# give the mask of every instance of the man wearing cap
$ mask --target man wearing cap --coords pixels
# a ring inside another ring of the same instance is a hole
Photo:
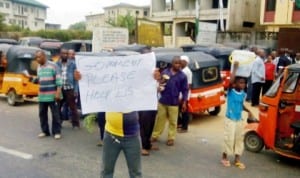
[[[178,126],[182,126],[181,127],[178,131],[180,133],[186,133],[188,130],[189,116],[188,109],[182,111],[182,95],[180,95],[180,106],[178,120]],[[192,72],[188,66],[188,65],[190,61],[188,56],[181,56],[181,60],[182,72],[186,75],[189,89],[191,88],[192,82]]]

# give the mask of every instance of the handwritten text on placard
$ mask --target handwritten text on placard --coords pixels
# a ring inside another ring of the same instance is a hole
[[[155,66],[155,57],[153,53],[148,54],[125,56],[77,56],[76,61],[78,70],[81,72],[82,78],[79,83],[82,108],[84,114],[95,112],[123,112],[143,110],[155,110],[157,107],[156,83],[152,76]]]

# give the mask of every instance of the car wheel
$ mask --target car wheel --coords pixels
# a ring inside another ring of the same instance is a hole
[[[264,145],[264,143],[262,139],[256,132],[252,131],[248,132],[247,132],[245,136],[244,141],[245,148],[249,151],[257,153],[261,151],[263,149]]]

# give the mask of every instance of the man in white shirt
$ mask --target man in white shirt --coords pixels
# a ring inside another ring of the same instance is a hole
[[[251,81],[253,86],[252,91],[252,96],[251,100],[252,102],[252,106],[258,106],[262,87],[265,82],[265,71],[264,60],[265,54],[264,50],[260,49],[257,52],[257,56],[254,62],[253,61],[253,66],[251,74]]]
[[[190,61],[188,56],[183,56],[179,57],[181,58],[182,71],[187,77],[188,84],[189,88],[189,90],[191,89],[192,81],[192,72],[188,66],[188,65]],[[182,113],[180,109],[178,120],[178,125],[180,126],[181,124],[181,129],[177,132],[182,133],[186,133],[188,129],[189,117],[189,116],[188,110],[187,110],[183,112]]]

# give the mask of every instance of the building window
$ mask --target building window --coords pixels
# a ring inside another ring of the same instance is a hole
[[[144,16],[148,16],[148,11],[144,11]]]
[[[10,8],[10,4],[8,3],[6,3],[6,8]]]
[[[3,2],[0,2],[0,7],[4,7],[4,6]]]
[[[212,3],[212,8],[215,9],[219,8],[219,0],[213,0]],[[227,8],[228,6],[228,0],[223,0],[223,8]]]
[[[34,23],[35,25],[36,28],[38,25],[38,23],[37,22]]]
[[[275,11],[276,7],[276,0],[266,0],[266,11]]]

